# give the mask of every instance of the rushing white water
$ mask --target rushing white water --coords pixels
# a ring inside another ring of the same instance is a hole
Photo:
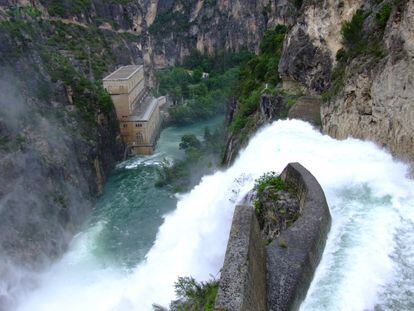
[[[234,207],[252,187],[255,179],[265,172],[272,170],[280,172],[288,162],[299,162],[314,174],[323,187],[332,213],[333,223],[323,258],[302,309],[306,310],[360,310],[373,309],[376,305],[381,310],[401,306],[400,310],[409,309],[413,292],[414,269],[412,259],[404,258],[413,253],[414,191],[413,182],[406,178],[407,167],[401,163],[395,162],[390,155],[373,144],[352,139],[337,141],[316,131],[308,124],[300,121],[290,120],[276,122],[257,133],[230,169],[203,178],[202,182],[189,193],[180,197],[176,210],[165,217],[165,222],[159,229],[156,241],[144,260],[131,273],[97,265],[91,251],[96,233],[100,230],[98,225],[90,231],[81,233],[75,240],[68,254],[43,277],[40,288],[25,298],[20,310],[151,310],[152,302],[167,306],[174,297],[173,284],[179,276],[193,276],[199,280],[205,280],[218,273],[222,265]]]

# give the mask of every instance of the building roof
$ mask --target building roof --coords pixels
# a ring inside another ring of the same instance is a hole
[[[128,66],[123,66],[119,68],[115,71],[103,79],[103,81],[110,81],[123,80],[127,80],[131,78],[135,73],[143,68],[143,65],[126,65]]]
[[[143,122],[148,121],[151,117],[158,104],[158,100],[157,98],[149,97],[140,104],[138,104],[131,116],[128,117],[128,121],[139,121]]]

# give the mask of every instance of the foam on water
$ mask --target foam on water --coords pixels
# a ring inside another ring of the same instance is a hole
[[[410,232],[414,220],[413,191],[413,182],[406,178],[407,167],[401,163],[395,162],[389,154],[371,143],[352,139],[337,141],[314,130],[310,125],[300,121],[289,120],[276,122],[257,133],[230,169],[203,178],[202,182],[189,193],[180,197],[176,210],[165,216],[165,221],[159,229],[155,243],[142,263],[130,272],[103,266],[95,262],[91,252],[93,248],[95,230],[99,232],[99,224],[89,232],[84,232],[76,238],[68,254],[42,278],[42,286],[32,294],[25,298],[20,310],[151,310],[152,302],[167,306],[174,297],[173,285],[178,276],[193,276],[199,280],[205,280],[218,273],[223,262],[234,206],[253,187],[255,179],[265,172],[272,170],[280,172],[289,162],[299,162],[314,174],[321,184],[326,194],[333,218],[333,223],[323,258],[302,309],[307,310],[359,310],[372,309],[378,303],[385,307],[394,300],[405,301],[412,295],[412,286],[408,285],[405,293],[397,297],[392,291],[398,283],[405,279],[413,285],[413,267],[408,266],[401,272],[399,253],[412,253],[414,242],[412,234],[406,233],[407,241],[398,241],[399,232]]]

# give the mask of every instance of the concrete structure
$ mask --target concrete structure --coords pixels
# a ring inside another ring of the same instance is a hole
[[[264,241],[262,241],[259,224],[253,206],[241,205],[236,207],[233,217],[232,225],[224,263],[222,270],[215,306],[215,310],[220,311],[266,311],[267,298],[266,291],[266,258]]]
[[[121,67],[107,77],[103,79],[103,86],[109,93],[114,103],[121,131],[122,137],[127,146],[128,153],[145,155],[153,153],[158,136],[161,122],[159,106],[166,101],[164,97],[156,99],[148,96],[148,91],[145,84],[144,70],[143,66],[130,65]]]
[[[286,230],[281,232],[279,238],[267,246],[268,311],[297,310],[305,297],[316,269],[322,256],[331,223],[331,217],[324,193],[316,178],[299,163],[289,163],[281,174],[283,180],[297,191],[299,197],[301,216]]]
[[[331,223],[331,217],[324,193],[318,182],[313,175],[298,163],[289,163],[280,176],[290,186],[297,191],[301,212],[301,216],[287,229],[281,232],[280,236],[265,248],[257,218],[253,208],[249,206],[240,206],[236,207],[220,281],[215,307],[216,311],[249,311],[253,310],[286,311],[297,310],[305,297],[317,266],[321,258]]]

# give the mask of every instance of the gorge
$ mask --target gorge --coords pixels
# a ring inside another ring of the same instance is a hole
[[[0,310],[150,310],[153,302],[166,307],[174,297],[174,282],[181,276],[192,276],[200,282],[217,277],[221,267],[234,207],[253,186],[255,180],[270,169],[279,172],[289,162],[299,161],[317,178],[326,194],[332,216],[332,228],[323,258],[301,310],[412,310],[413,280],[413,187],[411,179],[414,156],[414,57],[414,2],[410,0],[302,0],[176,0],[61,0],[0,0]],[[226,145],[223,151],[223,167],[216,168],[207,161],[208,175],[176,197],[169,188],[154,188],[156,173],[163,166],[162,157],[141,157],[122,162],[125,148],[111,99],[102,87],[102,79],[121,65],[144,65],[148,88],[156,95],[166,95],[171,99],[170,122],[194,123],[193,127],[166,128],[157,148],[172,158],[180,158],[194,150],[178,150],[179,136],[194,132],[201,141],[205,121],[214,130],[218,125],[211,117],[226,112]],[[291,116],[303,119],[303,113],[313,114],[313,126],[296,120],[275,121]],[[160,88],[162,81],[175,87]]]
[[[301,121],[279,121],[259,131],[230,169],[204,177],[202,182],[189,193],[179,198],[176,209],[167,215],[157,234],[155,242],[143,260],[126,273],[116,265],[95,262],[92,258],[99,227],[82,233],[77,237],[67,255],[46,273],[39,289],[25,298],[20,310],[43,310],[47,309],[76,310],[150,310],[153,302],[166,306],[174,296],[173,284],[178,276],[191,275],[200,280],[206,280],[219,272],[223,259],[234,206],[252,187],[255,179],[264,172],[271,170],[279,171],[291,160],[302,162],[315,174],[325,191],[333,220],[331,232],[323,258],[307,298],[304,303],[302,310],[359,310],[377,307],[386,310],[408,310],[413,306],[409,291],[412,285],[411,256],[413,250],[411,244],[414,216],[412,210],[413,182],[406,178],[407,166],[392,160],[391,156],[371,143],[350,139],[343,141],[337,141],[319,133]]]

